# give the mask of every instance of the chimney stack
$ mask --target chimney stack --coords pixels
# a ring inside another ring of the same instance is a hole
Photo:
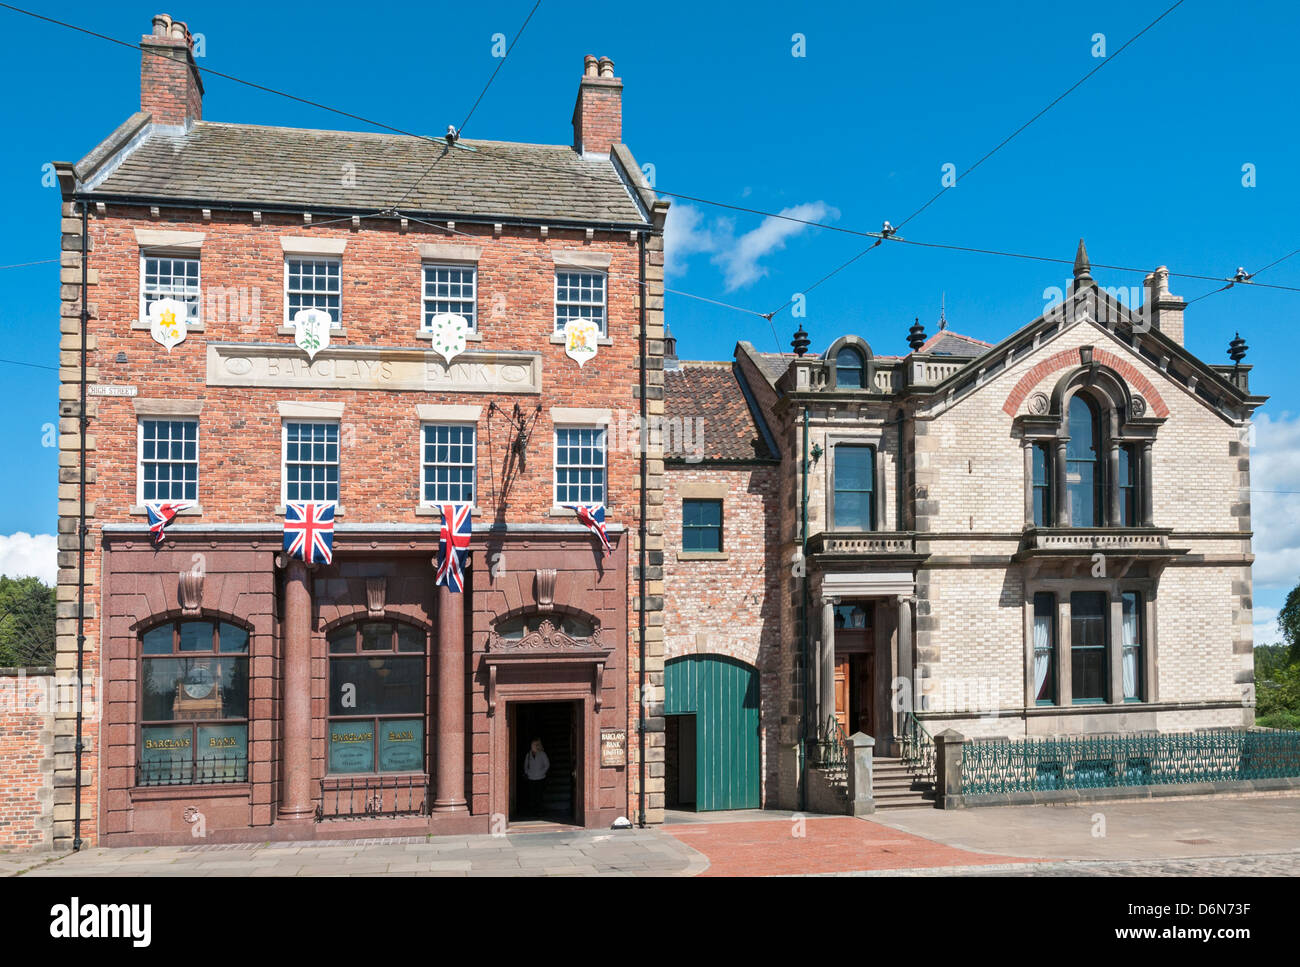
[[[610,58],[587,55],[584,61],[584,74],[581,80],[572,120],[574,131],[574,148],[581,154],[609,155],[613,146],[622,142],[621,121],[622,80],[614,76],[614,64]]]
[[[1158,329],[1179,345],[1184,345],[1184,326],[1183,315],[1186,301],[1170,292],[1168,286],[1169,272],[1166,266],[1161,266],[1145,278],[1146,295],[1145,310],[1152,328]]]
[[[203,87],[192,51],[193,40],[185,23],[173,20],[168,14],[158,14],[152,20],[152,33],[141,38],[141,111],[151,114],[153,125],[188,128],[192,122],[202,118]]]

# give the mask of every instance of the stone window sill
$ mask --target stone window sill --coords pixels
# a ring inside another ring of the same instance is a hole
[[[282,517],[286,514],[287,508],[285,504],[280,504],[274,510],[274,515]],[[346,512],[343,506],[335,504],[334,514],[336,518],[344,516]],[[297,503],[303,501],[294,501]]]
[[[191,507],[181,510],[177,516],[181,517],[200,516],[204,513],[201,505],[196,505]],[[132,516],[143,516],[147,517],[147,508],[143,505],[134,505],[130,507],[129,514]]]
[[[729,560],[730,555],[726,552],[699,552],[679,551],[677,554],[677,561],[724,561]]]
[[[565,343],[563,332],[553,332],[550,336],[549,342],[554,345],[564,345]],[[612,346],[613,342],[612,338],[605,336],[599,336],[597,340],[597,345],[603,347]]]
[[[278,336],[292,336],[296,335],[296,327],[281,325],[276,331]],[[347,338],[347,329],[342,327],[334,328],[330,328],[330,336],[331,340],[338,338]]]
[[[131,321],[131,329],[134,331],[151,331],[151,323],[146,319],[142,320],[137,318]],[[186,332],[204,332],[204,324],[201,322],[197,322],[187,319],[186,324]]]
[[[421,504],[415,508],[414,512],[416,516],[427,517],[441,517],[442,513],[440,506],[435,504]],[[476,505],[471,505],[470,512],[472,517],[478,517],[482,516],[480,508]]]
[[[432,342],[433,336],[432,332],[425,330],[420,330],[416,332],[415,338],[419,340]],[[482,342],[483,338],[482,334],[476,331],[471,331],[466,333],[465,337],[467,342]]]

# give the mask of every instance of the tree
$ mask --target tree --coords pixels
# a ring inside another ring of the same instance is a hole
[[[1295,662],[1300,661],[1300,583],[1289,592],[1285,603],[1278,616],[1278,625],[1281,630],[1290,650],[1290,661]]]
[[[0,667],[20,667],[53,664],[55,659],[55,633],[56,599],[55,590],[34,577],[16,578],[0,576]]]

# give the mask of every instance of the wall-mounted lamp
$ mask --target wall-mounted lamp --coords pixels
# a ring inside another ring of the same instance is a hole
[[[1082,365],[1087,366],[1092,365],[1093,359],[1093,346],[1079,346],[1080,360]]]
[[[823,448],[819,444],[815,443],[812,446],[810,453],[813,465],[816,466],[824,452]]]

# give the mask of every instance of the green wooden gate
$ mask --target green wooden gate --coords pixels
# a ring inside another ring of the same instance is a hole
[[[759,705],[758,672],[753,667],[729,658],[717,656],[691,656],[668,661],[665,667],[665,715],[692,714],[696,715],[697,809],[701,811],[731,809],[758,808],[760,804]]]

